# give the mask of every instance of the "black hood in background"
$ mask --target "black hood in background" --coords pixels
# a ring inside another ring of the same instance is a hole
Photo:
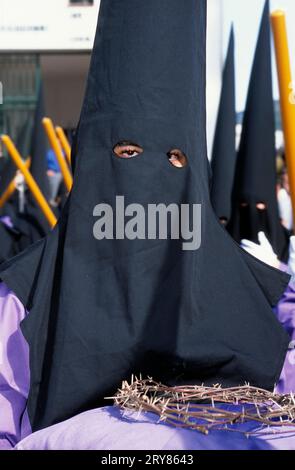
[[[228,228],[232,236],[239,242],[245,237],[255,242],[259,242],[257,236],[259,231],[264,231],[274,250],[281,260],[285,260],[288,252],[288,235],[280,222],[276,190],[277,178],[276,173],[275,128],[272,82],[271,49],[270,23],[269,12],[269,2],[267,1],[264,8],[250,81],[246,106],[243,123],[243,128],[237,162],[233,194],[232,211],[231,221]],[[264,203],[267,208],[264,214],[255,207],[260,203]],[[248,204],[248,209],[242,210],[241,203]]]
[[[235,66],[234,53],[235,49],[234,40],[234,31],[232,26],[226,59],[224,67],[222,88],[213,147],[212,160],[211,164],[212,168],[212,177],[211,198],[213,207],[217,216],[221,219],[230,220],[232,209],[232,192],[235,172],[236,156],[236,118],[235,95]]]

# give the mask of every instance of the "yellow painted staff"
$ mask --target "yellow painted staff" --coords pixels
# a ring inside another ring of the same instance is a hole
[[[0,207],[1,209],[12,196],[14,193],[16,189],[16,175],[9,184],[6,189],[3,193],[0,198]],[[29,169],[31,164],[31,160],[29,157],[25,162],[26,167]]]
[[[45,198],[36,182],[21,157],[10,137],[6,135],[2,135],[1,138],[3,143],[7,149],[8,152],[17,167],[23,175],[26,182],[36,201],[40,207],[44,215],[48,221],[51,227],[55,227],[57,220]]]
[[[57,126],[56,129],[56,133],[58,137],[62,147],[64,151],[68,161],[68,164],[71,165],[71,147],[63,129],[59,126]]]
[[[271,16],[274,38],[279,83],[281,108],[285,145],[285,149],[288,171],[294,219],[295,222],[295,95],[294,95],[289,51],[285,13],[279,10],[272,13]]]
[[[51,146],[55,154],[59,164],[66,188],[70,192],[73,182],[72,176],[70,172],[67,164],[65,160],[57,137],[55,131],[52,121],[48,118],[44,118],[42,121],[49,140]]]

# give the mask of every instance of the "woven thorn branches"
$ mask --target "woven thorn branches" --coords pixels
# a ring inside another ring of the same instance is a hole
[[[169,387],[154,381],[151,377],[145,380],[132,376],[131,382],[124,381],[114,397],[108,398],[114,400],[114,404],[124,410],[130,410],[140,412],[152,412],[159,416],[159,421],[181,428],[191,429],[206,434],[213,430],[225,430],[235,432],[242,432],[248,436],[258,434],[285,434],[295,433],[295,399],[293,394],[283,395],[277,394],[245,384],[244,386],[228,388],[223,388],[220,384],[210,387],[194,385]],[[244,432],[234,425],[248,423],[257,421],[257,429],[252,432]]]

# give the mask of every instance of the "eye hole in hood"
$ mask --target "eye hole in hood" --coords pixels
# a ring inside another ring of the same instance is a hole
[[[170,164],[177,168],[183,168],[187,165],[188,161],[188,160],[185,154],[179,149],[171,149],[167,154]]]
[[[120,158],[127,159],[133,158],[143,153],[143,149],[140,145],[127,141],[122,141],[124,142],[119,142],[114,146],[113,151],[116,156]]]

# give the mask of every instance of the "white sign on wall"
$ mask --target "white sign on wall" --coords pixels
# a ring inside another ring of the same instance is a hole
[[[97,21],[100,0],[0,0],[0,51],[68,51],[91,50],[93,45]]]
[[[33,51],[39,52],[54,51],[92,51],[95,34],[100,0],[0,0],[0,51],[16,51],[20,52]],[[222,32],[223,0],[208,0],[207,66],[207,120],[208,152],[210,157],[220,93],[222,62]]]

